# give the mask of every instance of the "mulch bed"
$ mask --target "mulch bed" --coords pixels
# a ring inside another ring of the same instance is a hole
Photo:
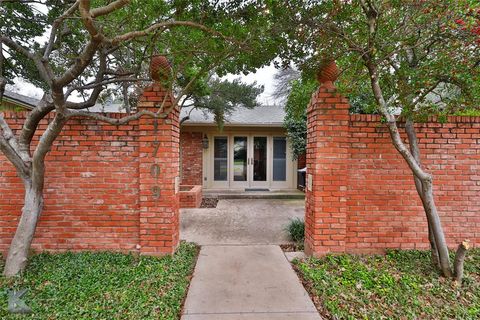
[[[201,203],[200,208],[216,208],[219,200],[217,199],[219,198],[203,198]]]
[[[287,243],[285,244],[280,244],[280,248],[284,251],[282,252],[294,252],[303,251],[303,247],[300,247],[298,244],[294,243]]]

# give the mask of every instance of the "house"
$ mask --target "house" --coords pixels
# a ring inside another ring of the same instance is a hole
[[[224,129],[219,130],[212,114],[192,107],[182,109],[180,119],[189,118],[181,124],[180,142],[181,180],[183,185],[201,185],[206,190],[294,190],[297,186],[297,175],[298,163],[302,169],[305,163],[293,159],[292,154],[283,124],[285,114],[283,108],[277,105],[270,106],[260,106],[253,109],[239,108],[231,114],[226,115]],[[6,90],[4,100],[11,105],[15,105],[24,108],[31,109],[37,104],[39,100]],[[118,112],[118,105],[110,106],[101,105],[90,109],[91,111],[106,112]]]
[[[182,123],[180,140],[181,156],[181,175],[183,184],[196,185],[202,185],[205,190],[214,189],[244,189],[248,190],[265,189],[295,189],[297,181],[297,161],[293,160],[291,151],[283,124],[285,114],[282,106],[260,106],[253,109],[239,108],[232,114],[226,116],[224,128],[220,131],[214,120],[213,115],[202,110],[184,108],[181,113],[181,119],[189,114],[189,119]]]

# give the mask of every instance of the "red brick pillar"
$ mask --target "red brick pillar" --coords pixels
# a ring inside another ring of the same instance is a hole
[[[142,117],[139,121],[139,188],[140,224],[139,228],[140,236],[140,253],[147,255],[162,255],[174,253],[179,243],[179,195],[178,191],[179,185],[179,110],[177,105],[165,119],[156,119],[149,117]],[[138,110],[147,109],[156,112],[163,105],[164,110],[171,107],[174,99],[171,91],[164,88],[157,80],[152,86],[146,87],[138,104]]]
[[[307,171],[306,196],[305,241],[305,254],[318,256],[331,252],[345,252],[345,246],[347,205],[346,207],[347,177],[349,153],[348,147],[349,107],[347,99],[338,93],[333,83],[337,78],[338,72],[334,64],[331,72],[321,70],[317,76],[321,84],[319,89],[313,95],[307,110],[307,149],[306,153]]]

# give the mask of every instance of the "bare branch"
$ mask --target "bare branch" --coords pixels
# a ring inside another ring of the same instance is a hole
[[[63,113],[56,113],[55,117],[41,136],[38,144],[33,154],[32,163],[32,172],[34,173],[32,176],[32,184],[41,191],[43,189],[44,181],[44,169],[45,171],[44,160],[46,155],[50,150],[53,143],[60,133],[64,125],[68,119]]]
[[[33,137],[41,120],[49,113],[55,109],[54,105],[49,96],[45,94],[42,98],[39,103],[28,115],[23,125],[19,138],[19,146],[22,151],[30,155],[30,145]]]
[[[0,36],[0,41],[13,50],[14,50],[23,55],[33,60],[35,59],[35,55],[27,49],[9,38],[5,36]]]
[[[12,49],[25,56],[33,61],[40,75],[47,84],[51,85],[53,78],[53,73],[49,66],[43,63],[40,57],[30,51],[14,41],[9,38],[4,36],[0,36],[0,42],[3,43],[8,47]]]
[[[5,58],[3,54],[3,44],[0,40],[0,107],[3,100],[3,98],[7,81],[3,74],[4,74],[4,66]]]
[[[93,112],[83,111],[70,111],[68,115],[68,119],[75,117],[84,117],[89,118],[108,123],[114,125],[121,125],[129,123],[131,121],[137,120],[144,116],[147,116],[158,119],[165,118],[168,116],[169,112],[159,112],[163,110],[159,107],[159,111],[155,112],[147,110],[142,110],[134,114],[123,117],[117,119],[102,115],[103,114]]]
[[[22,179],[25,180],[29,178],[29,170],[28,168],[15,151],[9,143],[5,140],[3,136],[0,136],[0,150],[14,166],[16,168],[17,172]]]
[[[82,86],[79,86],[73,87],[68,91],[72,92],[82,90],[87,90],[96,88],[100,86],[104,86],[109,84],[127,82],[151,81],[151,79],[143,78],[130,78],[126,77],[128,78],[116,78],[106,79],[100,82],[91,82]]]
[[[220,37],[226,40],[234,42],[234,40],[225,36],[219,32],[216,31],[201,24],[190,21],[169,21],[157,23],[143,30],[139,31],[134,31],[130,32],[114,37],[111,41],[113,45],[136,38],[145,36],[148,34],[161,29],[165,30],[171,27],[183,26],[187,26],[199,29],[206,32]]]
[[[79,2],[78,0],[60,16],[53,22],[51,31],[49,39],[49,41],[45,50],[43,57],[44,60],[47,60],[53,48],[58,30],[59,27],[66,18],[73,14],[74,11],[78,9]]]
[[[130,0],[116,0],[107,5],[103,7],[96,8],[92,10],[91,9],[91,14],[92,18],[95,18],[100,16],[107,15],[123,7],[129,3],[130,3]]]

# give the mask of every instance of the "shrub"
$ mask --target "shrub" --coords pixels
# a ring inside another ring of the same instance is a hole
[[[294,219],[290,219],[290,221],[286,228],[286,230],[288,233],[292,241],[293,241],[297,244],[303,244],[304,240],[305,224],[302,218],[294,218]]]

